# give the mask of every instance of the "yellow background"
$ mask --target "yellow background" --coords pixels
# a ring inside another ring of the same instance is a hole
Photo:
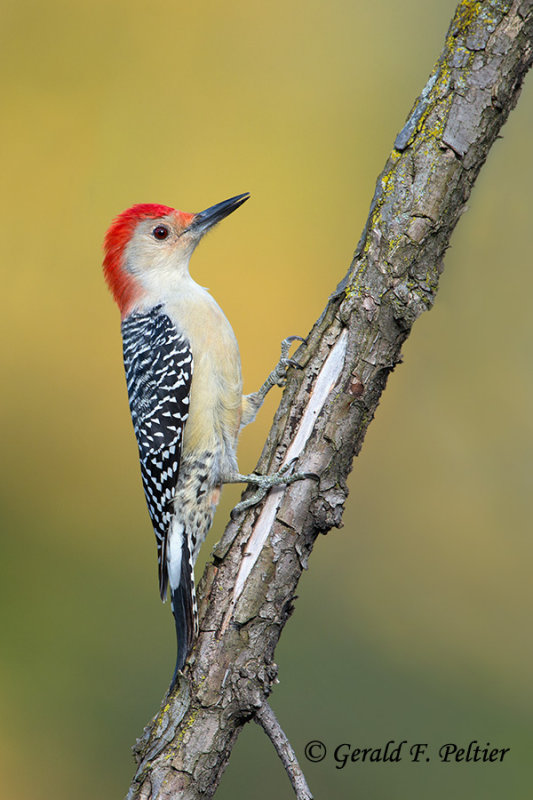
[[[0,793],[11,800],[81,800],[122,797],[134,771],[129,749],[160,701],[172,673],[175,644],[170,612],[158,599],[154,541],[144,503],[123,375],[118,313],[105,287],[100,269],[102,237],[113,215],[136,202],[160,202],[194,212],[246,190],[253,199],[209,236],[192,259],[192,275],[211,290],[229,316],[241,344],[246,391],[255,390],[276,360],[283,336],[308,331],[346,268],[364,223],[377,175],[441,48],[455,2],[241,1],[190,3],[110,0],[82,3],[4,0],[0,11],[3,109],[2,158],[2,506],[0,706]],[[533,87],[531,80],[492,152],[452,241],[435,309],[418,322],[391,379],[354,470],[343,530],[319,539],[277,652],[281,680],[271,699],[319,798],[526,798],[531,784],[531,576],[532,346],[531,219]],[[335,745],[380,746],[390,739],[431,744],[481,742],[511,749],[503,764],[370,764],[336,769],[330,754]],[[291,798],[291,789],[266,737],[249,724],[238,742],[217,798]],[[259,421],[241,437],[240,466],[253,469],[278,398],[271,398]],[[322,764],[306,764],[302,750],[309,739],[323,739],[330,751]],[[239,488],[226,488],[210,543],[219,537]]]

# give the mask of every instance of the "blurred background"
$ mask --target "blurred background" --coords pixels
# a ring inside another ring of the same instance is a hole
[[[0,760],[2,796],[11,800],[121,798],[134,774],[130,747],[158,706],[174,667],[175,643],[170,611],[158,599],[155,548],[142,490],[123,374],[118,314],[101,275],[101,241],[113,216],[135,202],[159,202],[194,212],[246,190],[253,198],[203,243],[192,260],[192,274],[220,301],[241,343],[246,391],[255,391],[277,359],[283,336],[307,333],[348,265],[365,220],[377,176],[442,47],[456,1],[324,2],[289,0],[186,3],[95,0],[90,4],[4,0],[0,11],[3,67],[2,228],[2,377]],[[303,763],[312,790],[322,798],[528,798],[532,776],[531,519],[532,414],[531,223],[533,88],[532,77],[492,151],[452,241],[435,309],[417,322],[354,467],[343,529],[318,540],[276,655],[281,672],[271,703]],[[512,748],[502,764],[350,764],[338,771],[330,754],[338,743],[376,747],[399,740],[428,743],[433,753],[445,742]],[[238,741],[216,798],[292,798],[291,787],[270,743],[257,726],[247,725]],[[280,394],[276,394],[241,439],[240,467],[253,470]],[[227,487],[203,560],[219,537],[241,489]],[[330,752],[320,764],[305,763],[304,746],[311,739],[322,739]]]

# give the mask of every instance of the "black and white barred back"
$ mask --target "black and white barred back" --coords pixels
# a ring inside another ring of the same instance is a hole
[[[142,479],[149,512],[156,536],[161,598],[165,600],[168,583],[167,550],[169,528],[174,511],[173,503],[179,474],[184,427],[188,417],[189,399],[193,368],[193,359],[189,341],[180,333],[159,305],[144,313],[132,313],[122,321],[123,352],[130,409],[139,451]]]

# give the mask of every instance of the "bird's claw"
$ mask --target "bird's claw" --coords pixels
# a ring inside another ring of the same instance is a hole
[[[260,475],[256,473],[249,475],[240,477],[247,480],[251,484],[255,484],[257,488],[253,495],[237,504],[230,513],[233,520],[237,514],[258,503],[264,498],[270,488],[281,485],[289,485],[300,480],[310,479],[319,480],[319,476],[315,473],[301,473],[287,474],[296,460],[296,458],[282,466],[277,472],[270,475]]]
[[[300,336],[296,335],[292,335],[284,339],[281,344],[281,358],[280,360],[285,362],[289,365],[298,368],[302,368],[300,364],[295,360],[288,357],[289,352],[292,345],[295,341],[299,341],[306,344],[306,339]]]
[[[281,344],[281,356],[279,361],[270,376],[273,383],[281,387],[285,386],[287,379],[286,371],[290,366],[298,369],[302,369],[302,366],[294,359],[289,357],[288,355],[293,342],[297,341],[306,342],[305,338],[295,335],[284,338]]]

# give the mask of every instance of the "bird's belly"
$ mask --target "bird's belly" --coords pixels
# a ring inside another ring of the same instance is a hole
[[[210,454],[210,469],[213,487],[218,485],[223,475],[236,470],[236,444],[240,424],[242,389],[240,365],[237,361],[232,369],[228,364],[222,371],[215,359],[203,357],[199,363],[195,362],[190,395],[190,411],[184,430],[183,457],[187,457],[191,454],[206,453]]]
[[[193,369],[189,400],[189,414],[183,431],[182,461],[201,453],[209,455],[212,487],[219,485],[223,475],[236,470],[236,443],[240,425],[242,394],[242,382],[239,350],[232,328],[221,310],[211,296],[201,287],[193,285],[189,293],[169,305],[169,312],[176,321],[176,326],[189,342],[193,358]]]

